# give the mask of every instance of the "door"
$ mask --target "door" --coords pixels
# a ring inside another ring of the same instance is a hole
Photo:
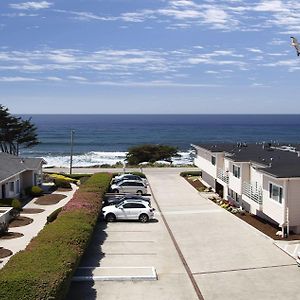
[[[132,219],[132,203],[125,203],[125,204],[120,206],[119,209],[118,219],[120,219],[127,220]]]
[[[4,183],[2,186],[2,187],[1,191],[2,189],[1,196],[2,194],[2,199],[5,199],[6,197],[6,187]]]

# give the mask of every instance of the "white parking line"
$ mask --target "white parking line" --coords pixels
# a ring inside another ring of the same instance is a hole
[[[156,271],[154,267],[80,267],[76,270],[79,275],[75,275],[71,281],[152,281],[157,280],[157,276]],[[87,275],[87,271],[91,273],[91,275]]]
[[[196,214],[201,214],[218,213],[222,213],[223,211],[219,209],[211,209],[209,210],[193,210],[175,211],[163,211],[163,214],[166,215],[179,215]],[[155,212],[155,215],[162,215],[158,212]]]

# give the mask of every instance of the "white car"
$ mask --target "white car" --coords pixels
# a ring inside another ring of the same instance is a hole
[[[129,173],[125,173],[127,174],[122,174],[118,176],[115,176],[112,180],[113,183],[117,183],[124,180],[130,180],[141,181],[147,185],[147,181],[146,178],[143,178],[137,175],[136,175]]]
[[[154,217],[154,208],[150,207],[148,202],[141,200],[126,200],[117,205],[106,206],[102,210],[103,215],[104,219],[108,222],[113,222],[117,220],[138,220],[143,223],[147,222]]]
[[[144,183],[140,181],[130,180],[125,180],[120,182],[119,182],[111,185],[111,189],[113,193],[124,193],[141,194],[139,195],[147,194],[147,187]]]

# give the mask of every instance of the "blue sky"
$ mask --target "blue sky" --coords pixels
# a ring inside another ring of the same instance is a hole
[[[244,1],[240,0],[171,0],[79,0],[19,1],[8,0],[0,2],[0,103],[8,106],[13,113],[300,113],[299,88],[300,60],[290,43],[290,36],[300,36],[300,4],[298,0],[281,1],[277,0]]]

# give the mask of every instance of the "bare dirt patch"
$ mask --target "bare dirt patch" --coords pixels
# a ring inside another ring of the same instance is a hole
[[[40,213],[46,210],[42,209],[30,208],[23,208],[21,212],[21,214],[35,214]]]
[[[19,227],[28,225],[32,223],[33,221],[33,219],[26,217],[22,216],[18,216],[18,217],[12,220],[9,224],[9,228]]]
[[[193,187],[199,191],[203,192],[203,191],[207,189],[208,188],[204,185],[203,184],[199,179],[199,177],[191,176],[187,176],[189,177],[185,177],[185,180],[190,183]]]
[[[48,195],[45,195],[38,198],[35,202],[35,204],[44,205],[51,205],[56,204],[63,199],[67,197],[66,195],[58,194],[52,194]]]
[[[0,259],[3,258],[7,257],[13,254],[11,250],[6,249],[2,247],[0,247]]]
[[[17,238],[24,236],[22,233],[14,232],[8,232],[4,234],[5,235],[0,236],[0,240],[5,240]]]
[[[276,235],[276,232],[280,231],[281,229],[277,226],[255,215],[245,212],[247,213],[241,214],[239,213],[235,215],[238,217],[249,224],[257,229],[271,238],[275,240],[300,240],[300,235],[291,233],[289,235],[286,239]]]

